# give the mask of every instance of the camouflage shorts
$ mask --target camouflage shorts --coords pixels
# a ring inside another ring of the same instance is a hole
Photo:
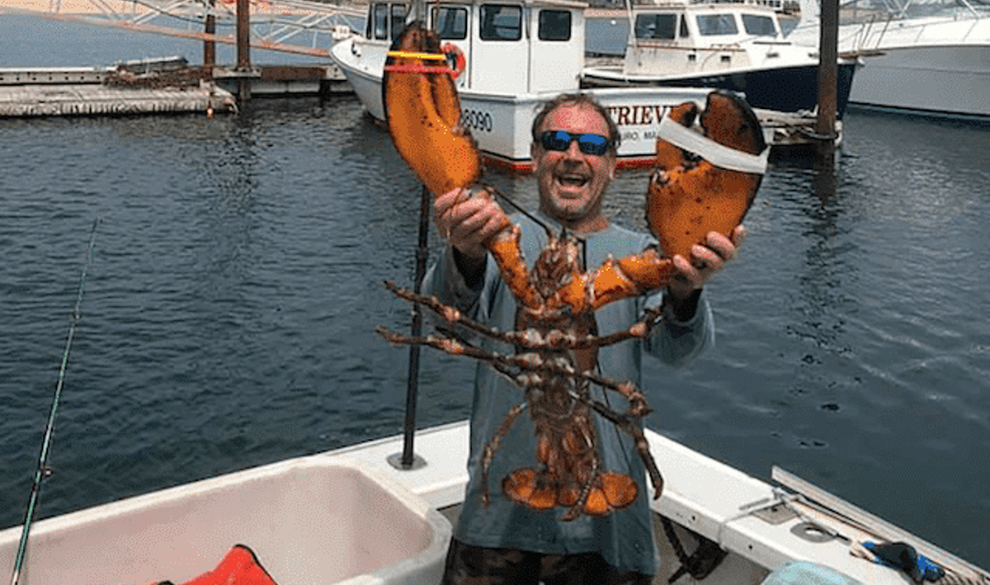
[[[609,566],[601,555],[594,553],[584,553],[565,555],[536,553],[510,548],[486,548],[467,545],[453,538],[447,556],[442,585],[536,585],[541,582],[547,585],[650,585],[652,577],[634,571],[622,570]]]

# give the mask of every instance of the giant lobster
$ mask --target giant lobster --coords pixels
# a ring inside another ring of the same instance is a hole
[[[671,258],[678,253],[689,259],[691,248],[713,230],[728,235],[742,220],[753,201],[763,175],[758,163],[766,148],[758,120],[746,103],[734,94],[711,93],[702,112],[695,103],[684,103],[669,112],[667,124],[676,123],[678,139],[657,139],[656,169],[649,182],[646,210],[647,223],[661,246],[624,258],[610,260],[589,273],[580,266],[576,240],[567,234],[550,234],[550,242],[529,269],[520,249],[520,229],[504,216],[501,230],[485,244],[518,304],[523,331],[497,332],[437,300],[385,283],[397,297],[424,306],[449,325],[461,327],[518,348],[514,355],[496,354],[443,333],[415,337],[376,328],[390,343],[417,344],[480,360],[513,379],[525,392],[525,401],[512,410],[482,454],[483,500],[489,502],[488,470],[504,436],[517,417],[527,410],[535,423],[537,468],[516,469],[502,480],[502,491],[509,499],[536,509],[568,507],[564,520],[586,515],[601,516],[631,504],[640,491],[634,478],[602,468],[591,417],[596,413],[631,434],[658,498],[664,483],[641,428],[641,419],[651,411],[642,393],[632,383],[607,379],[579,366],[574,354],[647,335],[657,315],[648,315],[641,324],[609,336],[593,336],[587,327],[576,327],[607,303],[664,288],[678,274]],[[459,98],[437,34],[414,22],[395,40],[386,62],[383,93],[389,131],[398,152],[430,191],[437,195],[476,184],[481,175],[480,157],[471,135],[461,127]],[[590,395],[589,383],[625,396],[629,405],[627,412],[616,412]],[[713,163],[681,147],[718,159],[743,158],[745,164]],[[700,121],[700,132],[687,129]]]

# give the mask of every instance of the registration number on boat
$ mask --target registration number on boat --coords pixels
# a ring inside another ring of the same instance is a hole
[[[461,125],[466,128],[474,130],[478,130],[487,132],[491,132],[493,127],[492,118],[491,114],[488,112],[465,109],[462,110]]]

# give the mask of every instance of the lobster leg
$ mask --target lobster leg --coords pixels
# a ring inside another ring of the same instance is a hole
[[[657,465],[649,449],[648,443],[643,432],[635,422],[644,415],[634,415],[632,406],[629,414],[623,415],[616,413],[600,402],[593,401],[589,404],[595,411],[621,428],[634,439],[636,449],[643,462],[654,489],[654,499],[658,499],[662,493],[664,481]],[[623,384],[626,392],[631,391],[643,401],[642,394],[631,384]],[[618,390],[621,394],[624,390]]]
[[[511,409],[497,432],[489,441],[486,445],[483,451],[481,469],[483,490],[481,495],[483,504],[487,506],[490,502],[488,474],[494,455],[512,424],[519,415],[523,413],[527,406],[525,402],[516,406]],[[553,507],[552,503],[549,507]]]
[[[394,282],[386,281],[384,286],[399,298],[427,308],[448,324],[461,326],[468,330],[506,344],[525,348],[529,350],[575,350],[609,346],[626,340],[643,338],[649,334],[649,328],[635,325],[627,329],[603,336],[575,334],[552,330],[543,336],[533,330],[503,332],[492,329],[462,314],[458,309],[440,302],[436,297],[423,295],[397,286]],[[646,321],[653,322],[660,314],[652,310],[647,316]],[[608,382],[593,381],[603,386]]]

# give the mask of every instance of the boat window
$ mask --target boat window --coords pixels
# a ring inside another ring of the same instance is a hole
[[[733,35],[738,33],[736,22],[732,14],[715,14],[713,15],[698,15],[697,20],[699,32],[702,36]]]
[[[468,30],[468,16],[467,9],[462,7],[434,7],[432,13],[433,23],[441,39],[448,40],[463,40],[467,38]]]
[[[742,17],[744,28],[747,34],[758,36],[776,36],[777,33],[772,19],[768,16],[749,14],[743,14]]]
[[[571,37],[571,30],[572,16],[570,11],[554,10],[541,10],[539,14],[539,23],[538,38],[543,41],[569,41]]]
[[[680,20],[680,25],[679,38],[688,38],[690,35],[686,16],[683,16]]]
[[[406,6],[401,4],[395,4],[391,6],[391,39],[395,40],[405,27]]]
[[[375,4],[373,10],[374,19],[373,26],[373,35],[369,34],[367,37],[377,39],[388,39],[388,4]]]
[[[635,33],[637,38],[644,39],[666,39],[671,40],[675,38],[676,24],[676,14],[641,14],[637,16],[635,23]]]
[[[480,13],[481,20],[480,35],[481,40],[506,41],[520,40],[522,36],[522,29],[521,22],[522,12],[521,7],[514,5],[485,4],[481,6]]]

